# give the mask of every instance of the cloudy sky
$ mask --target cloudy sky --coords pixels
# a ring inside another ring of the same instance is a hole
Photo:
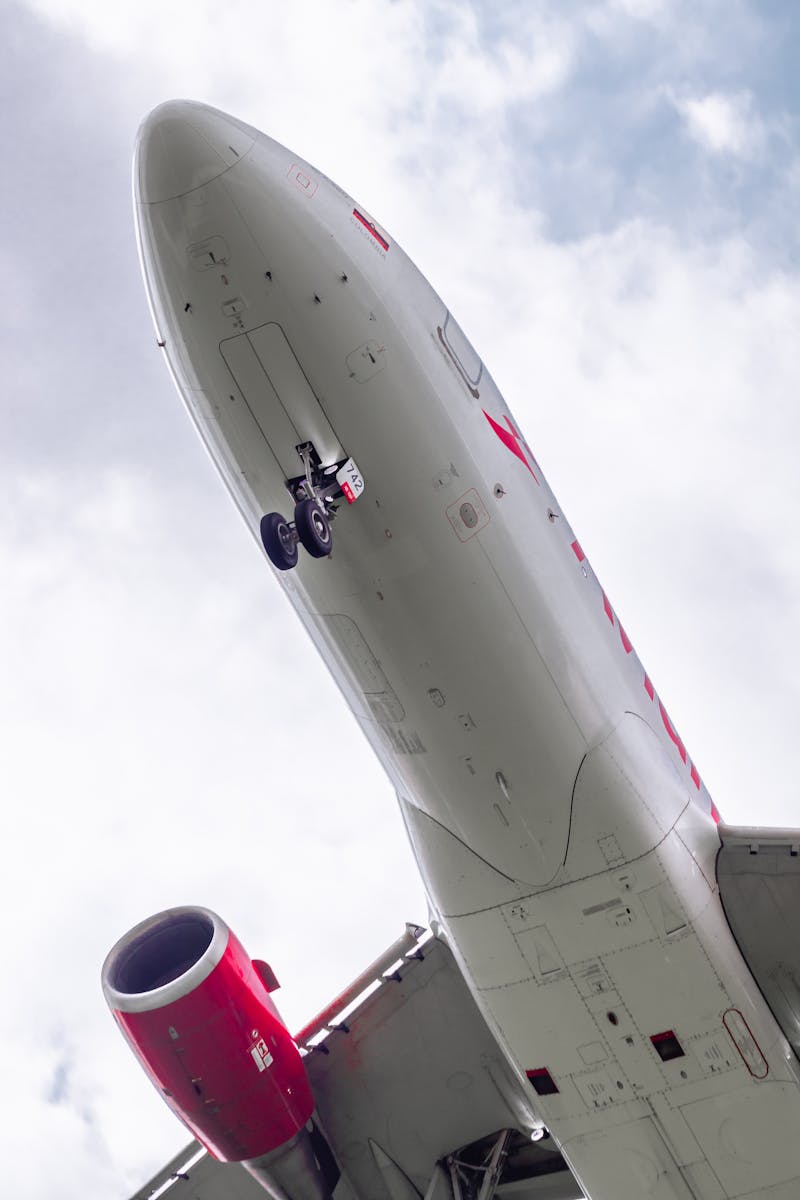
[[[0,1006],[4,1115],[0,1128],[3,1192],[19,1200],[95,1196],[125,1200],[184,1140],[134,1063],[105,1012],[97,977],[106,949],[134,922],[167,905],[197,901],[217,909],[282,978],[282,1010],[295,1029],[425,908],[389,788],[205,457],[159,359],[141,285],[132,230],[129,162],[138,120],[160,100],[186,95],[228,110],[284,142],[353,192],[417,261],[470,335],[509,400],[726,821],[799,826],[800,560],[800,272],[798,260],[800,14],[793,0],[267,0],[115,0],[0,0],[2,356],[5,386],[0,442],[0,779],[5,967]]]

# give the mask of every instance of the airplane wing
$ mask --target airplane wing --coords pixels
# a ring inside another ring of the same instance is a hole
[[[307,1048],[305,1063],[316,1102],[316,1146],[322,1170],[341,1173],[334,1189],[334,1200],[441,1200],[512,1195],[518,1200],[577,1200],[584,1195],[548,1135],[532,1142],[531,1129],[538,1123],[528,1093],[504,1061],[445,943],[429,937],[382,975],[376,987],[316,1033],[313,1021],[297,1040]],[[259,1200],[265,1192],[238,1164],[219,1164],[193,1142],[136,1194],[134,1200]]]
[[[800,901],[800,831],[721,825],[719,831],[722,845],[717,857],[717,878],[725,914],[741,952],[784,1034],[796,1053],[800,1054],[800,954],[796,934],[796,919]],[[752,1061],[753,1050],[743,1055],[749,1068],[758,1076],[759,1061]]]

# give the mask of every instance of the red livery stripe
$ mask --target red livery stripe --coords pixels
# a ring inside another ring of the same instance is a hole
[[[374,238],[381,245],[384,250],[388,251],[390,247],[388,240],[380,233],[374,224],[365,216],[354,207],[353,215]]]

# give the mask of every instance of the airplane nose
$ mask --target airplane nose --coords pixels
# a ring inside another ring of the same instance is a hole
[[[137,138],[134,168],[134,187],[136,200],[141,203],[155,203],[177,197],[207,184],[233,166],[248,152],[254,141],[247,127],[210,106],[186,100],[172,100],[157,106],[142,122]]]

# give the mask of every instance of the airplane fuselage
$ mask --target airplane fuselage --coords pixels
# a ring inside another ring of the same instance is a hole
[[[308,164],[257,132],[202,106],[176,103],[155,111],[140,138],[135,178],[142,257],[160,342],[195,425],[257,540],[263,514],[292,508],[287,482],[304,474],[297,447],[311,445],[322,469],[353,459],[366,486],[353,503],[338,500],[331,556],[314,559],[302,552],[296,570],[275,572],[395,786],[439,934],[450,943],[487,1022],[531,1095],[531,1126],[546,1123],[591,1200],[797,1196],[800,1182],[800,1084],[794,1056],[740,956],[719,903],[715,877],[718,816],[678,733],[504,400],[448,310],[400,248],[352,198]]]

